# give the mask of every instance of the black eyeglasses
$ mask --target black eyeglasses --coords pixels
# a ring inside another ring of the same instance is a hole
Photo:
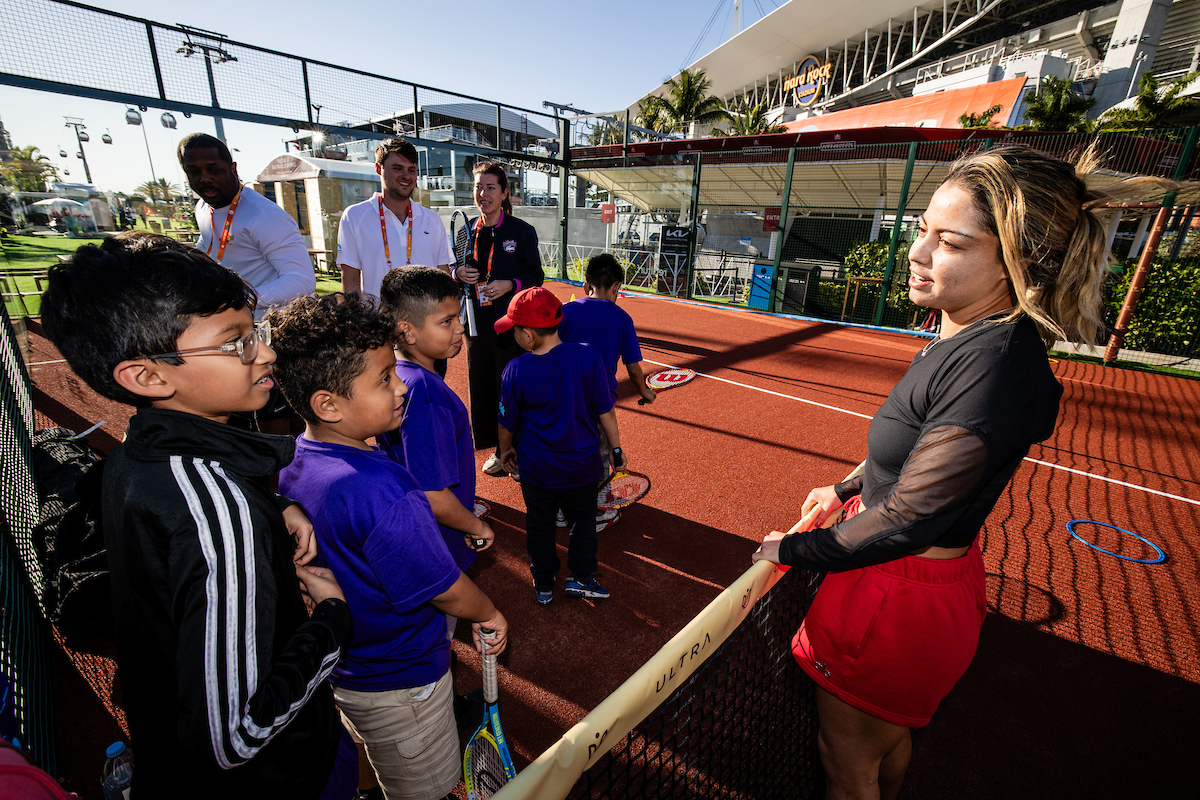
[[[210,353],[217,353],[225,355],[237,355],[243,364],[252,364],[257,356],[259,341],[269,346],[271,342],[271,330],[269,322],[265,320],[254,325],[251,331],[235,340],[221,345],[205,347],[148,355],[142,357],[154,360]]]

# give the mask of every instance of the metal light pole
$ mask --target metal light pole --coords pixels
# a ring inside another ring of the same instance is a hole
[[[142,119],[140,114],[136,109],[127,109],[126,116],[127,124],[138,126],[142,128],[145,142],[148,160],[152,177],[152,182],[157,185],[157,179],[154,168],[150,149],[148,143],[148,137],[146,133],[145,128],[142,124]]]
[[[178,26],[185,30],[186,41],[175,51],[189,57],[200,51],[204,58],[212,105],[215,110],[220,108],[217,98],[212,63],[219,63],[235,62],[239,60],[219,45],[212,45],[192,40],[193,34],[210,38],[223,42],[226,37],[225,35],[185,25]],[[223,124],[223,120],[219,115],[214,115],[215,126],[217,138],[222,141],[226,141]]]
[[[90,140],[89,136],[86,132],[86,126],[81,118],[68,117],[64,117],[66,127],[73,127],[76,136],[79,149],[78,156],[83,162],[87,182],[91,185],[92,181],[89,167],[83,145],[83,143]]]

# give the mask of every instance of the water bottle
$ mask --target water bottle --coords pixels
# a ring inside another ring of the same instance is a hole
[[[106,751],[106,759],[102,776],[102,789],[106,800],[129,800],[129,795],[133,771],[133,753],[123,742],[119,741],[109,746]]]

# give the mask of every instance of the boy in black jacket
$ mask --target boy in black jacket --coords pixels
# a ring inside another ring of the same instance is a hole
[[[69,263],[51,268],[42,307],[44,329],[77,374],[102,396],[138,407],[123,442],[105,464],[102,502],[104,531],[113,589],[119,675],[136,757],[132,797],[345,798],[358,778],[353,744],[341,729],[326,679],[353,636],[350,615],[340,588],[330,572],[300,565],[315,556],[311,525],[297,506],[269,491],[267,479],[292,460],[294,440],[245,431],[226,424],[232,411],[254,411],[265,403],[273,383],[269,330],[253,321],[255,290],[204,254],[163,236],[124,234],[79,249]]]

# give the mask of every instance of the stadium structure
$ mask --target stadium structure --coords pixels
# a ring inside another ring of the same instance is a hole
[[[850,0],[828,5],[791,0],[688,66],[690,71],[703,70],[712,83],[709,91],[731,105],[741,98],[770,108],[768,117],[792,132],[890,126],[958,128],[957,116],[1001,105],[996,123],[1014,125],[1022,121],[1024,101],[1051,75],[1071,81],[1079,91],[1096,99],[1092,117],[1131,100],[1141,75],[1152,72],[1162,83],[1200,69],[1200,0],[1121,0],[1111,3],[1083,0],[952,0],[919,4],[898,0]],[[666,82],[646,95],[665,95],[668,89]],[[634,115],[645,96],[628,107]],[[1186,91],[1200,93],[1200,80]]]

